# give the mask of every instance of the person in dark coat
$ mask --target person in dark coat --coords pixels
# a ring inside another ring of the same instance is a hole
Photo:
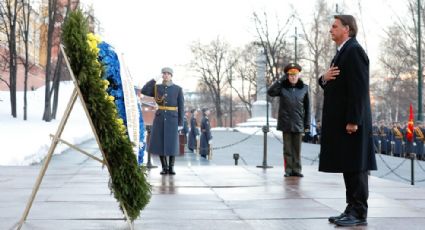
[[[424,150],[425,132],[424,125],[422,121],[417,121],[416,125],[417,125],[414,129],[414,140],[416,145],[415,150],[416,156],[418,160],[423,160]]]
[[[179,127],[179,134],[182,135],[183,135],[184,140],[183,144],[186,145],[187,143],[187,138],[189,131],[189,126],[188,122],[187,117],[188,112],[185,112],[185,114],[183,118],[183,126],[181,127]]]
[[[200,148],[199,153],[201,156],[202,157],[206,158],[210,151],[210,146],[212,141],[211,128],[208,116],[210,114],[210,110],[208,108],[204,108],[202,109],[203,117],[201,121],[201,125]]]
[[[197,141],[199,137],[200,134],[199,133],[198,124],[196,119],[197,111],[196,109],[192,109],[191,112],[190,125],[190,129],[188,137],[188,149],[192,152],[194,152],[197,148]]]
[[[374,147],[374,151],[375,153],[379,153],[379,148],[380,150],[379,143],[379,135],[378,130],[379,130],[377,122],[373,122],[372,129],[373,139]]]
[[[172,82],[173,70],[167,66],[162,69],[162,83],[159,84],[153,79],[146,83],[142,88],[141,93],[147,96],[154,97],[158,107],[156,112],[151,130],[151,136],[147,151],[152,154],[159,155],[162,167],[161,175],[168,174],[175,175],[174,166],[175,156],[179,154],[178,127],[183,125],[184,109],[184,100],[182,88]],[[167,156],[169,156],[169,161],[167,162]]]
[[[394,156],[398,157],[402,156],[403,150],[403,139],[404,135],[401,128],[399,123],[395,122],[394,121],[393,126],[390,132],[391,147],[391,151],[390,151]]]
[[[378,131],[379,139],[381,144],[380,146],[382,155],[383,154],[387,154],[389,155],[391,151],[391,144],[390,131],[388,127],[386,126],[384,120],[380,121],[380,125]]]
[[[367,55],[356,39],[357,29],[355,18],[351,15],[335,15],[330,32],[332,40],[336,43],[338,51],[324,75],[320,77],[319,82],[324,91],[324,98],[322,118],[322,132],[319,167],[319,171],[334,173],[343,173],[346,190],[346,199],[347,205],[345,211],[338,216],[329,217],[329,221],[339,226],[367,225],[368,198],[369,194],[368,185],[368,171],[377,169],[375,156],[373,148],[372,123],[369,89],[369,60]]]
[[[285,170],[285,177],[295,176],[299,177],[303,177],[301,164],[301,147],[302,135],[310,130],[310,112],[308,88],[299,77],[300,76],[301,66],[295,63],[290,63],[284,68],[285,76],[273,83],[269,88],[267,92],[270,97],[279,97],[279,108],[278,115],[277,130],[282,131],[283,139],[283,154]]]

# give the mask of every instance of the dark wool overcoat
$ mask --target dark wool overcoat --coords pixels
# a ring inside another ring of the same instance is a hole
[[[210,122],[209,121],[208,117],[204,115],[201,121],[201,126],[200,147],[199,154],[203,156],[207,156],[209,151],[209,145],[208,141],[212,139]]]
[[[182,126],[184,114],[184,98],[182,88],[174,84],[164,85],[166,84],[158,84],[153,80],[151,80],[142,88],[141,93],[147,96],[155,97],[155,87],[156,89],[156,97],[162,100],[159,102],[157,101],[158,106],[177,107],[177,111],[170,110],[166,110],[158,108],[155,115],[150,135],[150,140],[147,147],[147,152],[158,155],[174,156],[179,154],[178,130],[178,126]]]
[[[355,38],[350,38],[344,45],[339,52],[334,58],[333,63],[339,68],[340,73],[335,80],[331,80],[325,83],[319,78],[319,83],[324,90],[324,100],[322,118],[322,129],[319,170],[325,172],[357,172],[377,169],[373,146],[372,123],[369,90],[369,60],[367,55]],[[354,133],[348,134],[346,130],[347,123],[358,124],[358,130]]]
[[[303,133],[305,130],[310,128],[310,110],[309,99],[308,86],[304,84],[300,78],[294,86],[290,83],[288,79],[279,79],[272,84],[269,88],[267,92],[269,96],[276,97],[280,97],[278,116],[277,129],[285,133]]]
[[[196,138],[199,134],[199,130],[198,130],[196,118],[192,115],[191,119],[190,120],[190,129],[188,137],[188,148],[192,150],[195,150],[197,147],[197,142]]]

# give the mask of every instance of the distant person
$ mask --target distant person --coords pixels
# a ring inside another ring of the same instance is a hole
[[[201,123],[201,125],[200,148],[199,153],[203,158],[207,158],[207,156],[210,152],[210,146],[212,142],[211,128],[208,116],[209,116],[210,112],[211,111],[207,108],[203,108],[202,111],[202,115],[203,115]]]
[[[371,110],[369,92],[369,60],[367,55],[356,39],[357,29],[355,18],[350,15],[335,15],[330,31],[331,37],[337,46],[337,53],[323,76],[320,77],[319,82],[324,91],[324,98],[322,118],[322,127],[319,171],[343,174],[346,190],[346,199],[347,205],[344,212],[337,216],[329,217],[329,221],[339,226],[367,225],[368,199],[369,195],[368,182],[368,171],[377,169],[373,146]]]
[[[175,156],[179,154],[178,127],[183,125],[184,109],[184,99],[182,89],[181,87],[173,83],[172,79],[173,75],[173,70],[167,66],[161,69],[162,77],[162,82],[158,84],[153,78],[143,86],[141,93],[154,98],[158,106],[151,129],[150,140],[147,151],[155,155],[159,155],[162,167],[161,175],[170,174],[175,176],[174,166],[175,160]],[[167,156],[169,157],[169,161],[167,163]]]
[[[375,120],[372,124],[372,131],[374,147],[374,151],[375,153],[379,153],[379,129],[378,125],[376,121]]]
[[[291,63],[284,67],[285,76],[273,83],[268,90],[268,95],[274,97],[279,97],[279,105],[277,129],[278,130],[282,131],[283,139],[283,154],[285,170],[284,178],[293,176],[298,177],[303,177],[301,162],[301,144],[304,132],[309,132],[310,126],[310,111],[308,87],[300,78],[301,66],[295,63]]]
[[[188,113],[190,112],[185,112],[185,114],[183,120],[183,126],[181,127],[179,127],[179,133],[182,137],[183,135],[183,143],[180,143],[182,149],[181,150],[184,154],[184,149],[187,143],[188,138],[187,138],[189,131],[188,117]],[[182,155],[182,152],[181,153]]]
[[[390,134],[390,129],[386,126],[384,121],[382,119],[379,124],[378,133],[380,144],[381,153],[383,154],[387,154],[389,155],[391,151]]]
[[[394,121],[392,129],[391,128],[390,132],[391,150],[392,154],[397,157],[398,157],[402,156],[403,150],[403,139],[404,135],[401,128],[400,123]]]
[[[421,121],[417,121],[417,125],[414,129],[414,140],[416,144],[416,151],[417,159],[419,160],[423,160],[424,158],[424,150],[425,132],[424,123]]]
[[[199,135],[198,123],[196,119],[197,111],[196,109],[192,109],[190,113],[191,113],[190,122],[190,128],[188,138],[188,148],[191,152],[195,152],[197,148],[197,141],[199,138],[200,133]]]

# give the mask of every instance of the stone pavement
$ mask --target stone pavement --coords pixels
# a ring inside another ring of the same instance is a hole
[[[318,173],[316,157],[319,149],[317,145],[303,144],[303,168],[304,178],[283,178],[281,143],[272,134],[268,139],[268,164],[274,167],[264,170],[255,166],[262,164],[263,148],[263,136],[246,136],[240,132],[223,131],[213,131],[215,149],[212,160],[208,161],[191,152],[177,158],[175,176],[160,176],[158,168],[151,169],[147,176],[153,187],[153,195],[151,201],[134,223],[134,229],[245,229],[273,229],[336,229],[333,224],[328,223],[327,218],[332,215],[338,214],[345,208],[345,191],[341,174]],[[115,200],[108,189],[108,172],[95,161],[73,150],[69,150],[63,154],[55,155],[50,164],[23,229],[47,230],[52,229],[129,229]],[[358,227],[353,229],[425,229],[425,188],[371,176],[368,226]],[[40,169],[40,165],[20,167],[16,166],[0,167],[0,229],[14,229],[23,212]],[[96,143],[92,140],[78,147],[93,153],[98,152]],[[236,151],[242,156],[236,167],[232,156]],[[157,158],[153,158],[153,163],[158,164]]]

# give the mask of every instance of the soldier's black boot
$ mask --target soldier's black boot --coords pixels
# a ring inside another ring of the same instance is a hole
[[[170,156],[169,159],[169,166],[168,173],[172,175],[175,175],[176,174],[173,168],[174,167],[175,157],[176,156]]]
[[[161,163],[162,167],[162,171],[159,173],[162,175],[168,174],[168,168],[166,156],[159,156]]]

